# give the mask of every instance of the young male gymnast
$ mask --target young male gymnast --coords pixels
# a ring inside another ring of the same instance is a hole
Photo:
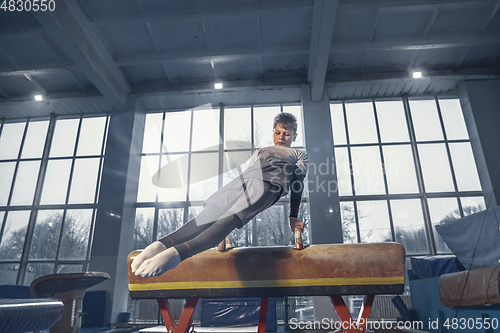
[[[221,242],[232,231],[236,228],[241,228],[258,214],[271,206],[290,191],[290,210],[289,221],[292,232],[298,224],[303,231],[305,224],[297,219],[307,168],[308,156],[305,150],[290,148],[297,136],[297,122],[295,116],[289,113],[280,112],[274,119],[273,130],[273,141],[274,145],[256,150],[251,157],[248,168],[238,177],[219,190],[204,202],[204,208],[200,214],[169,235],[151,244],[134,259],[131,265],[132,272],[139,277],[151,277],[158,276],[176,267],[182,260],[215,246]]]

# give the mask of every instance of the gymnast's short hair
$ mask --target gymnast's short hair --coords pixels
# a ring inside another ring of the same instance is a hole
[[[273,126],[273,130],[279,122],[285,129],[294,131],[294,133],[297,133],[297,120],[295,116],[293,114],[285,112],[280,112],[279,114],[275,116]]]

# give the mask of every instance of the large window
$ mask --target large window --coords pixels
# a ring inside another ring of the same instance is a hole
[[[459,101],[453,98],[415,99],[404,98],[396,100],[375,100],[356,102],[331,102],[331,110],[343,229],[344,243],[396,241],[404,245],[408,255],[444,254],[450,252],[434,228],[436,224],[443,223],[485,209],[484,200],[468,135]]]
[[[296,105],[198,108],[192,110],[151,113],[147,115],[143,148],[136,215],[134,247],[137,249],[144,248],[152,242],[174,231],[202,210],[203,201],[235,177],[247,167],[249,158],[255,149],[272,145],[273,118],[281,111],[293,113],[298,119],[298,138],[292,147],[303,148],[302,121],[300,106]],[[274,206],[260,214],[243,228],[233,231],[232,236],[233,243],[238,246],[267,245],[280,245],[291,244],[294,240],[288,226],[288,200],[283,198]],[[304,195],[299,217],[308,222],[307,201]]]
[[[83,117],[70,118],[32,119],[23,121],[5,122],[0,125],[0,278],[6,284],[30,284],[35,278],[47,274],[69,272],[80,272],[86,270],[88,265],[104,151],[108,116]]]

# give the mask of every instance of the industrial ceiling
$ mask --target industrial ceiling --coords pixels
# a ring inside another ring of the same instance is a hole
[[[313,100],[320,100],[326,86],[330,99],[348,99],[396,97],[401,95],[454,94],[458,82],[465,80],[499,78],[500,71],[500,0],[236,0],[52,0],[53,12],[23,8],[4,7],[0,11],[0,118],[44,117],[52,113],[59,114],[99,113],[126,109],[130,95],[135,95],[147,109],[174,109],[194,107],[205,103],[235,105],[256,103],[296,102],[300,100],[300,86],[309,83]],[[422,78],[416,80],[410,75],[417,70],[422,72]],[[214,82],[223,82],[223,89],[214,90]],[[35,94],[43,95],[43,102],[33,100]]]

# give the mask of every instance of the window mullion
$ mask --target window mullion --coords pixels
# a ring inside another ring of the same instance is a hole
[[[192,153],[192,149],[193,135],[194,135],[193,131],[194,125],[194,116],[195,108],[191,109],[190,128],[189,144],[188,151],[188,160],[187,171],[186,192],[186,200],[189,204],[190,201],[189,196],[190,187],[191,171]]]
[[[257,223],[256,218],[253,218],[251,222],[252,228],[252,246],[258,246],[258,242],[257,227]]]
[[[257,227],[256,222],[256,218],[254,218],[246,225],[251,225],[252,230],[252,234],[251,245],[253,246],[257,246],[258,244]],[[256,149],[255,141],[255,136],[254,132],[255,128],[254,123],[254,105],[251,105],[251,134],[252,154]],[[249,228],[250,226],[246,227]]]
[[[163,154],[164,138],[164,128],[166,120],[166,113],[164,112],[162,116],[162,125],[160,131],[161,131],[160,135],[159,150],[158,158],[157,171],[158,179],[161,179],[161,166]],[[155,202],[158,202],[159,198],[159,186],[156,186],[156,193]],[[168,163],[169,161],[169,153],[170,152],[166,151],[166,157]],[[155,225],[157,222],[156,218],[153,224]]]
[[[94,208],[92,212],[92,219],[90,224],[90,228],[89,232],[90,232],[87,246],[87,250],[86,261],[84,265],[84,270],[85,272],[88,268],[90,262],[91,254],[91,250],[93,243],[93,238],[95,226],[95,221],[97,213],[97,210]]]
[[[444,125],[444,122],[442,117],[441,110],[437,97],[435,97],[435,101],[442,131],[444,139],[444,141],[446,149],[453,183],[455,191],[458,195],[458,185],[451,155],[451,153],[447,136]],[[460,215],[462,218],[464,215],[462,205],[460,200],[457,198]]]
[[[66,224],[67,209],[64,209],[63,211],[61,224],[61,228],[60,232],[57,246],[56,253],[54,268],[54,273],[57,273],[57,268],[60,258],[60,254],[61,245],[63,238],[64,225]],[[90,236],[89,239],[91,238]]]
[[[31,209],[23,251],[21,258],[17,281],[17,285],[22,285],[26,276],[29,252],[31,247],[36,220],[37,212],[38,211],[36,207],[40,204],[41,195],[48,164],[48,158],[56,122],[56,115],[51,115],[50,119],[40,166],[33,201],[33,205]],[[27,122],[17,163],[12,185],[15,185],[15,179],[20,161],[22,150],[26,136],[29,124],[29,122]],[[14,186],[12,186],[8,203],[9,205],[11,200]]]
[[[382,144],[377,112],[375,100],[372,100],[373,109],[376,129],[378,141],[379,153],[381,160],[382,173],[384,182],[385,194],[385,198],[389,194],[387,177],[385,165],[385,161],[384,157]],[[390,200],[386,200],[387,205],[390,229],[391,233],[391,237],[392,241],[396,241],[396,236],[393,219],[392,215],[392,211],[390,203]]]
[[[74,150],[72,158],[71,156],[72,161],[70,169],[70,173],[68,182],[68,186],[66,196],[65,205],[69,204],[69,200],[72,183],[73,178],[74,174],[74,170],[76,162],[76,157],[79,143],[79,139],[82,126],[83,119],[84,118],[80,117],[79,125],[78,126],[75,145]]]
[[[350,142],[349,133],[345,103],[345,101],[342,101],[342,105],[344,122],[346,138],[346,145],[348,157],[348,162],[350,173],[350,177],[352,195],[355,199],[356,195],[353,165],[352,161],[351,148],[352,147]],[[359,218],[357,208],[357,202],[354,198],[353,203],[354,224],[355,222],[356,231],[357,243],[361,243],[361,237],[359,223]],[[340,206],[340,199],[339,204]]]
[[[224,123],[225,107],[222,102],[221,104],[220,102],[219,117],[219,158],[218,163],[219,161],[218,170],[219,168],[218,177],[218,189],[221,189],[223,186],[224,161]]]
[[[105,147],[106,143],[107,134],[109,119],[109,115],[107,115],[103,133],[104,136],[102,141],[100,158],[98,169],[97,180],[96,189],[94,199],[94,203],[98,203],[99,194],[101,183],[102,174],[102,170],[104,162]]]
[[[162,117],[162,122],[160,132],[159,152],[158,159],[157,171],[158,179],[161,179],[161,174],[163,154],[164,143],[165,137],[164,133],[166,122],[167,115],[166,112],[163,112]],[[158,224],[160,223],[159,218],[159,209],[156,205],[154,209],[153,222],[152,241],[156,241],[158,238],[158,231],[159,227]],[[155,202],[158,203],[159,201],[159,186],[156,186],[156,193]],[[169,151],[167,149],[165,156],[168,164],[170,161]]]
[[[158,224],[160,223],[159,220],[159,212],[160,208],[159,207],[155,207],[154,209],[153,224],[152,238],[152,242],[156,241],[158,238],[158,231],[159,227]]]
[[[294,243],[290,244],[289,244],[290,240],[290,234],[291,230],[288,226],[287,212],[289,208],[289,202],[285,202],[282,206],[282,213],[285,218],[284,219],[284,244],[282,245],[288,246],[286,245],[295,245]]]
[[[19,150],[18,155],[15,161],[16,163],[12,179],[10,191],[7,202],[7,206],[10,206],[13,194],[17,176],[22,153],[22,151],[25,139],[27,134],[28,128],[28,122],[27,120],[24,130],[22,139]]]
[[[425,227],[428,240],[429,251],[431,255],[436,255],[436,247],[433,234],[431,218],[430,217],[430,212],[427,200],[427,194],[425,190],[425,185],[424,185],[422,168],[421,168],[415,132],[412,121],[408,97],[409,96],[405,94],[403,97],[403,104],[406,116],[413,156],[414,160],[417,179],[418,184],[420,193],[422,197],[421,202]]]
[[[255,128],[254,123],[254,105],[251,105],[251,148],[252,154],[256,148],[256,146],[254,142],[255,138],[254,137],[254,132]]]
[[[8,207],[10,204],[11,199],[13,191],[13,187],[15,178],[16,178],[19,161],[17,159],[16,162],[16,166],[15,164],[13,175],[11,180],[9,194],[7,198],[6,206]],[[0,245],[2,240],[3,236],[8,213],[7,209],[4,214],[3,219],[4,220],[0,221],[3,224],[0,224]],[[1,119],[3,120],[0,120],[0,138],[3,132],[5,121],[5,119]]]

